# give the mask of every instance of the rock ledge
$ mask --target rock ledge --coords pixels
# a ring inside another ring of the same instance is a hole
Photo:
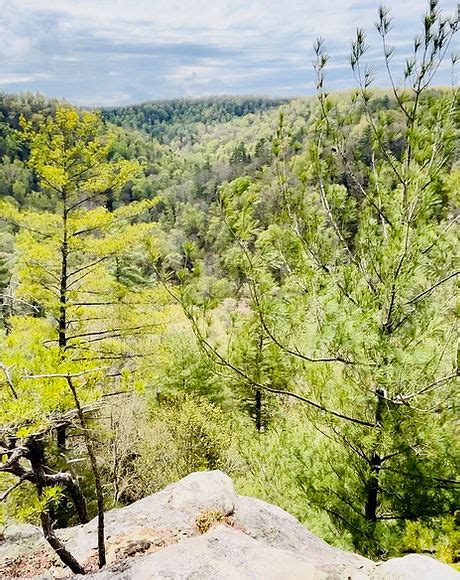
[[[107,565],[101,572],[96,569],[97,528],[95,519],[87,524],[57,532],[77,559],[93,572],[85,577],[97,580],[198,579],[259,579],[263,580],[354,579],[374,578],[392,580],[459,580],[460,576],[454,569],[431,558],[414,554],[380,563],[375,563],[358,555],[332,547],[307,530],[292,516],[281,509],[260,500],[236,495],[231,478],[219,471],[193,473],[176,483],[127,507],[110,510],[106,515]],[[64,568],[43,540],[40,530],[30,525],[15,525],[6,528],[0,546],[0,578],[69,578],[73,575]]]

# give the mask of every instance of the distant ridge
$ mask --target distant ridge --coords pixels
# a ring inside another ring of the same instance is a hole
[[[189,131],[193,125],[203,123],[208,124],[217,124],[230,121],[236,117],[242,117],[249,114],[261,113],[288,103],[292,100],[287,98],[219,96],[217,97],[195,98],[180,98],[168,100],[151,101],[139,104],[116,107],[105,107],[100,109],[102,115],[105,120],[125,128],[142,130],[162,142],[168,142],[180,132],[180,126],[187,125]]]

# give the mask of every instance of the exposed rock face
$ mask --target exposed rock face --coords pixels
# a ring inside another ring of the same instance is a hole
[[[3,540],[0,544],[0,561],[7,559],[12,559],[20,556],[30,551],[42,550],[44,543],[43,535],[40,529],[32,525],[26,524],[8,526],[4,531],[3,536]]]
[[[306,557],[315,564],[316,568],[332,574],[336,574],[340,577],[347,578],[347,572],[359,572],[372,569],[375,565],[370,560],[358,555],[334,548],[310,532],[300,524],[297,519],[280,508],[257,499],[246,497],[238,496],[235,503],[234,518],[247,534],[260,541],[275,547],[291,551]]]
[[[189,579],[250,579],[257,580],[377,578],[409,580],[423,580],[460,578],[459,574],[449,567],[425,556],[412,555],[378,564],[360,556],[334,548],[308,531],[293,517],[279,508],[258,500],[236,495],[230,478],[221,471],[194,473],[158,493],[145,498],[127,507],[112,510],[106,514],[107,567],[98,572],[96,565],[97,529],[95,520],[83,525],[57,532],[77,559],[94,573],[86,576],[95,580]],[[4,532],[4,540],[0,542],[0,578],[17,577],[56,578],[72,576],[60,563],[41,537],[41,532],[32,526],[12,526]]]
[[[228,580],[248,578],[255,579],[286,579],[299,580],[307,578],[326,578],[326,574],[316,573],[315,566],[297,554],[261,543],[236,530],[224,525],[219,525],[202,536],[186,539],[157,553],[141,556],[127,563],[116,565],[111,569],[89,577],[95,580],[107,580],[112,579],[123,580],[134,579],[139,580],[172,578],[182,580],[191,578],[200,579],[204,578]]]
[[[159,543],[163,546],[197,534],[195,520],[200,513],[213,510],[218,511],[226,516],[233,512],[236,496],[231,479],[220,471],[192,473],[182,480],[168,486],[164,490],[140,500],[129,506],[112,510],[107,513],[105,519],[106,537],[108,541],[108,561],[110,561],[114,546],[122,539],[134,541],[138,539],[151,540],[155,545]],[[97,547],[97,521],[94,519],[87,524],[63,530],[59,533],[60,537],[67,540],[66,545],[75,557],[82,562],[86,561]]]
[[[378,568],[381,573],[383,578],[396,578],[406,580],[435,580],[439,579],[446,580],[459,580],[460,574],[451,567],[436,560],[430,557],[418,554],[410,554],[400,558],[395,558],[379,564]]]

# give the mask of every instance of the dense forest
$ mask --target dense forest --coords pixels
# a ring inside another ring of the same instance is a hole
[[[352,42],[350,61],[358,85],[355,91],[329,94],[326,89],[327,54],[321,40],[315,47],[316,97],[294,99],[230,98],[167,101],[98,111],[77,110],[67,103],[33,94],[0,94],[0,518],[40,523],[50,544],[74,571],[85,572],[52,531],[99,516],[99,562],[104,563],[103,512],[113,506],[126,505],[191,472],[219,468],[231,475],[240,493],[265,499],[286,509],[327,541],[377,559],[412,551],[432,553],[450,564],[458,560],[458,444],[456,438],[456,299],[460,170],[458,90],[430,87],[445,54],[459,22],[443,18],[433,1],[404,70],[405,88],[373,89],[362,30]],[[389,14],[382,9],[377,23],[386,61],[391,61]]]
[[[180,99],[164,101],[158,101],[131,106],[102,109],[102,118],[107,121],[126,128],[140,129],[163,143],[169,143],[174,140],[176,146],[187,145],[195,140],[200,128],[205,130],[206,126],[225,123],[235,118],[266,111],[287,103],[289,99],[251,98],[232,97],[231,96],[200,99]]]

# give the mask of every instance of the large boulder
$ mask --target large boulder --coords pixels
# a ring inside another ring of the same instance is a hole
[[[35,526],[27,524],[14,524],[6,527],[1,534],[0,547],[0,579],[12,577],[29,577],[34,575],[38,571],[51,570],[57,557],[45,541],[41,529]]]
[[[459,580],[460,574],[451,567],[425,555],[415,554],[409,554],[403,557],[394,558],[380,564],[377,568],[382,578],[405,580]]]
[[[142,556],[116,565],[109,569],[89,577],[95,580],[122,580],[175,579],[179,580],[192,579],[210,579],[229,580],[246,579],[277,580],[304,580],[309,578],[326,579],[326,574],[315,569],[314,563],[292,552],[269,546],[227,526],[219,525],[202,536],[186,539],[159,552]]]
[[[28,549],[33,550],[43,546],[44,542],[42,531],[38,527],[28,524],[14,524],[6,527],[3,533],[3,540],[0,544],[0,560],[7,557],[12,558],[14,555],[19,554]]]
[[[274,547],[285,549],[307,557],[310,561],[314,561],[316,568],[330,573],[339,574],[339,577],[348,578],[347,573],[355,574],[372,571],[375,566],[373,562],[361,556],[332,547],[302,526],[297,519],[280,508],[257,499],[242,496],[238,496],[233,515],[235,520],[250,536]]]
[[[260,500],[236,495],[231,479],[220,471],[194,473],[156,493],[126,507],[110,510],[105,516],[106,532],[107,567],[97,572],[97,520],[57,532],[73,555],[85,566],[95,580],[118,580],[158,578],[241,579],[346,579],[376,578],[409,580],[435,578],[440,580],[460,577],[453,569],[430,558],[412,555],[378,564],[360,556],[332,547],[307,530],[292,516],[281,509]],[[43,540],[38,529],[32,526],[13,526],[6,529],[0,545],[0,578],[29,577],[53,579],[72,576]]]
[[[105,529],[110,559],[115,559],[116,553],[122,551],[124,544],[142,540],[151,542],[159,547],[197,534],[196,519],[199,514],[207,512],[217,512],[226,517],[233,512],[237,497],[231,479],[225,474],[219,471],[193,473],[178,482],[171,484],[161,491],[140,500],[126,507],[113,509],[105,514]],[[60,531],[58,535],[65,540],[68,548],[79,561],[85,562],[97,548],[97,518],[86,524]]]

